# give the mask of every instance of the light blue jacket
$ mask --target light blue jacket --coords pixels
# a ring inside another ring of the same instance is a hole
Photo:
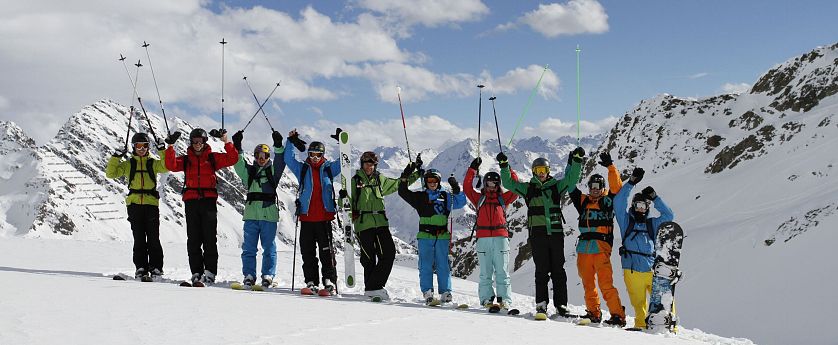
[[[629,233],[629,220],[633,217],[628,210],[628,204],[629,196],[634,186],[631,182],[626,182],[614,199],[614,212],[620,229],[620,233],[626,250],[642,253],[650,254],[651,256],[627,253],[621,256],[622,268],[640,272],[651,272],[654,261],[655,245],[655,240],[658,231],[658,227],[663,223],[674,219],[674,214],[659,195],[653,200],[654,206],[660,214],[660,217],[650,218],[652,225],[652,238],[649,237],[645,221],[639,222],[635,222],[634,228],[635,232]]]
[[[311,167],[309,166],[305,177],[305,181],[299,181],[303,166],[309,164],[306,162],[300,162],[295,158],[296,149],[290,140],[286,140],[284,155],[284,160],[288,169],[297,177],[298,181],[302,187],[300,194],[301,209],[299,210],[300,214],[307,214],[312,195],[312,178]],[[321,186],[323,204],[327,212],[334,213],[336,209],[334,191],[332,181],[325,172],[327,168],[331,170],[331,176],[334,178],[339,178],[341,173],[340,161],[327,161],[320,165],[319,170],[319,178]]]

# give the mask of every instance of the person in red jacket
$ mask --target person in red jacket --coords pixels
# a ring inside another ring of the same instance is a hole
[[[484,185],[480,192],[476,191],[473,186],[473,179],[483,160],[478,157],[473,160],[464,178],[465,193],[468,199],[475,205],[476,213],[476,220],[474,228],[477,234],[477,250],[480,269],[478,293],[482,305],[491,307],[497,295],[497,303],[504,310],[508,309],[511,302],[511,293],[510,276],[508,271],[509,251],[509,235],[505,212],[506,207],[519,196],[511,191],[502,191],[501,186],[500,175],[496,172],[487,172],[483,179]],[[495,279],[494,284],[497,290],[497,294],[493,288],[493,275]],[[518,180],[514,174],[512,178]]]
[[[220,138],[225,144],[225,153],[214,153],[207,143],[208,139],[207,132],[200,128],[196,128],[190,132],[190,144],[185,155],[176,157],[173,145],[181,133],[176,131],[165,140],[168,145],[165,154],[166,168],[173,172],[184,171],[184,187],[182,192],[187,226],[187,246],[190,269],[192,273],[191,281],[193,285],[210,284],[214,283],[217,270],[218,255],[217,246],[217,219],[216,200],[218,195],[216,187],[217,183],[216,171],[220,169],[234,165],[238,160],[238,153],[233,144],[229,141],[225,130],[221,130]]]

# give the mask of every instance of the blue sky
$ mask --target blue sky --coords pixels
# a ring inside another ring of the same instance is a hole
[[[295,126],[319,137],[339,126],[371,134],[363,144],[401,145],[401,124],[394,84],[400,84],[411,136],[422,146],[432,146],[448,138],[476,137],[478,93],[475,84],[484,82],[483,138],[494,135],[489,98],[496,91],[501,134],[507,141],[544,64],[551,65],[540,96],[536,98],[517,137],[535,135],[551,138],[576,132],[576,44],[581,45],[581,103],[584,134],[608,130],[614,120],[641,100],[661,93],[700,98],[747,87],[772,66],[811,49],[836,42],[838,3],[829,1],[699,1],[605,1],[579,0],[554,2],[465,0],[454,2],[427,0],[419,1],[367,0],[309,2],[303,1],[215,1],[185,0],[174,3],[155,0],[137,4],[90,1],[74,6],[47,1],[13,5],[1,15],[0,36],[7,43],[0,48],[0,66],[10,71],[0,84],[0,119],[16,121],[41,144],[53,136],[66,117],[98,99],[108,98],[127,103],[131,91],[122,67],[112,58],[120,53],[145,60],[145,52],[137,46],[145,39],[152,43],[151,55],[168,114],[182,116],[208,128],[218,125],[220,104],[220,37],[227,38],[225,97],[228,128],[240,129],[256,108],[240,76],[247,75],[260,99],[281,79],[283,84],[266,110],[282,133]],[[140,91],[152,109],[157,101],[149,72],[141,74]],[[268,134],[266,130],[247,130],[255,137]]]

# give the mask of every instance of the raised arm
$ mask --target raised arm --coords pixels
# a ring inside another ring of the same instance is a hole
[[[165,157],[164,159],[165,163],[165,167],[170,171],[175,172],[179,172],[184,170],[184,159],[188,159],[186,156],[180,157],[176,157],[173,145],[169,145],[165,152]]]

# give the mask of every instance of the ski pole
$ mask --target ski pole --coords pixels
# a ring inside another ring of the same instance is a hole
[[[496,111],[495,106],[495,101],[497,97],[493,96],[488,99],[492,102],[492,104],[494,119],[496,127],[497,136],[499,148],[499,152],[503,152],[502,147],[501,140],[499,132],[499,128],[498,124]]]
[[[246,129],[260,111],[262,111],[263,107],[270,99],[270,98],[278,87],[279,87],[280,83],[277,83],[274,88],[268,96],[253,115],[248,122],[242,131],[245,131]]]
[[[410,150],[408,138],[406,130],[406,125],[404,113],[402,103],[400,96],[401,87],[397,85],[397,94],[400,107],[401,116],[403,124],[404,134],[405,137],[408,154],[409,161],[412,161],[412,155]]]
[[[221,125],[221,129],[224,130],[224,100],[225,102],[224,95],[224,63],[225,51],[225,47],[227,43],[223,37],[222,41],[218,42],[222,45],[222,53],[221,84]]]
[[[131,124],[133,117],[134,109],[135,111],[133,100],[135,95],[137,95],[137,90],[139,69],[142,65],[139,59],[136,65],[137,69],[135,75],[134,80],[131,80],[130,74],[125,63],[126,56],[125,58],[121,53],[119,61],[122,62],[127,75],[131,83],[133,88],[132,95],[132,103],[129,109],[129,118],[128,127],[126,133],[124,148],[127,153],[129,136],[130,132]]]
[[[477,148],[477,158],[481,157],[480,156],[481,140],[481,134],[482,112],[482,90],[485,86],[481,84],[477,85],[479,89],[478,127]],[[476,183],[475,187],[479,189],[482,187],[482,179],[479,173],[479,168],[476,172]]]
[[[581,112],[580,103],[580,77],[579,56],[581,49],[577,43],[576,51],[577,73],[576,77],[577,81],[577,146],[579,146],[581,138],[580,133]]]
[[[544,68],[540,76],[536,85],[532,91],[530,95],[523,111],[517,122],[516,126],[510,139],[507,146],[511,146],[512,142],[523,119],[527,113],[534,97],[539,87],[544,75],[549,68],[549,63]]]
[[[254,98],[257,104],[261,104],[260,103],[257,97],[251,87],[248,81],[246,76],[243,76],[243,79]],[[260,109],[264,116],[270,127],[272,132],[275,131],[270,122],[268,117],[265,112],[261,107]],[[276,84],[278,87],[281,82]]]
[[[145,48],[147,56],[148,63],[151,70],[152,75],[159,102],[161,111],[167,131],[167,135],[171,134],[169,128],[162,100],[156,80],[156,78],[148,49],[147,47],[151,45],[145,41],[141,47]]]
[[[142,98],[138,97],[138,101],[144,116],[146,119],[149,130],[155,142],[155,144],[159,143],[159,142],[153,129],[150,119],[147,114],[141,99]]]

